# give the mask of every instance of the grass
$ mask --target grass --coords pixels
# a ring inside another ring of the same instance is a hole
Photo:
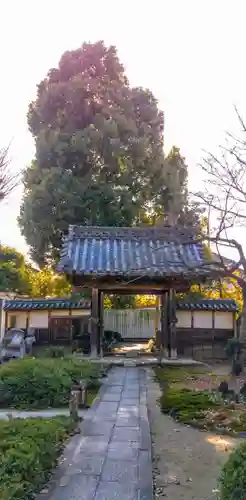
[[[13,419],[7,422],[0,421],[0,496],[1,500],[32,500],[49,479],[51,473],[57,462],[65,442],[75,429],[75,424],[70,418],[62,417],[57,417],[48,419],[31,419],[25,420],[17,419]]]
[[[244,402],[237,403],[223,399],[219,392],[216,390],[220,382],[227,377],[220,377],[202,367],[157,367],[155,370],[155,376],[160,385],[162,392],[160,400],[160,406],[163,413],[170,414],[173,418],[182,423],[203,429],[229,434],[236,435],[246,431],[246,407]]]

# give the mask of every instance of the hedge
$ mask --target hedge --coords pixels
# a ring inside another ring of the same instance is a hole
[[[40,358],[36,359],[28,358],[21,360],[14,360],[0,367],[0,407],[5,408],[26,409],[59,408],[68,405],[71,387],[76,380],[87,379],[90,388],[99,388],[100,366],[87,361],[83,362],[72,358],[66,358],[62,359],[56,358]]]
[[[220,486],[220,500],[245,500],[246,496],[246,442],[243,442],[240,446],[231,453],[228,460],[223,467],[221,476],[219,480]]]
[[[75,424],[69,418],[63,417],[56,417],[48,419],[30,419],[26,420],[14,419],[7,422],[0,421],[0,496],[1,500],[30,500],[36,497],[34,494],[40,490],[46,483],[52,471],[56,464],[63,447],[64,442],[72,432]]]

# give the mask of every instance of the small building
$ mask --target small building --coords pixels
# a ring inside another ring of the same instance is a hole
[[[16,300],[5,300],[3,304],[3,317],[2,321],[1,338],[7,329],[15,327],[23,329],[34,328],[36,332],[36,339],[37,343],[66,344],[71,342],[75,336],[88,330],[88,320],[90,315],[91,303],[91,299],[82,299],[79,301],[74,301],[67,299],[18,299]]]
[[[166,348],[168,357],[177,357],[177,348],[175,322],[176,316],[174,297],[176,293],[182,293],[188,291],[191,284],[204,282],[208,279],[217,279],[222,269],[214,260],[203,243],[192,230],[178,226],[138,227],[114,227],[70,226],[64,240],[57,271],[65,274],[72,284],[74,288],[78,292],[86,287],[92,289],[91,332],[91,356],[100,356],[102,352],[102,342],[104,326],[103,309],[103,294],[151,294],[160,295],[161,303],[161,345]]]
[[[229,338],[231,338],[236,335],[236,319],[238,311],[237,303],[233,300],[227,299],[201,299],[201,300],[185,302],[181,301],[177,303],[177,317],[176,332],[177,352],[178,356],[191,357],[201,361],[218,360],[226,359],[225,346]]]
[[[236,317],[238,310],[236,301],[227,299],[202,299],[193,301],[176,301],[176,347],[178,356],[191,357],[202,360],[221,359],[225,357],[225,345],[228,339],[235,335],[236,329]],[[67,299],[20,299],[14,300],[5,300],[3,311],[3,332],[14,327],[23,329],[34,328],[37,344],[55,344],[68,345],[79,335],[84,333],[88,334],[89,328],[89,319],[91,315],[91,299],[85,299],[78,301],[74,301]],[[105,309],[104,314],[104,329],[119,333],[124,341],[129,342],[146,341],[155,336],[155,326],[161,327],[161,315],[158,311],[158,319],[156,323],[156,308],[145,308],[143,309],[129,309],[121,310]]]

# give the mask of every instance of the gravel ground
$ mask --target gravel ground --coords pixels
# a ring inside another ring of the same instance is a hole
[[[153,464],[153,476],[156,499],[175,500],[215,500],[218,498],[217,481],[222,465],[227,459],[231,449],[239,444],[239,440],[234,439],[226,436],[221,436],[197,430],[187,426],[177,424],[168,416],[161,413],[157,400],[160,396],[160,392],[159,385],[153,381],[153,373],[149,370],[148,385],[148,402],[152,439],[154,463]]]

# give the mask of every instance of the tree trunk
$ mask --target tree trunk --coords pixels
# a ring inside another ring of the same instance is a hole
[[[242,341],[246,343],[246,282],[243,286],[242,284],[242,289],[243,305],[241,314],[240,319],[239,337]]]

